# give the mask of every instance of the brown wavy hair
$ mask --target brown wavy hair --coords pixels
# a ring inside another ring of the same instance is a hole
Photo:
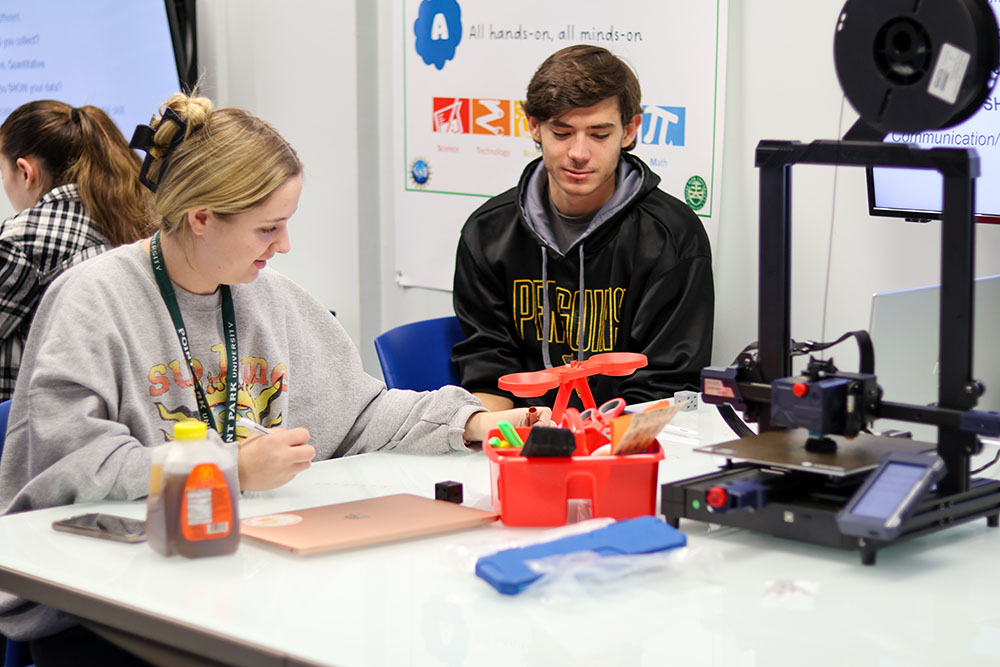
[[[542,122],[558,117],[574,109],[590,107],[612,97],[617,97],[623,127],[627,125],[635,115],[642,113],[640,85],[634,72],[626,63],[603,47],[582,44],[566,47],[552,54],[539,66],[528,86],[524,109],[526,115]],[[625,150],[631,150],[636,145],[634,140]]]
[[[102,109],[88,105],[75,109],[67,103],[53,100],[41,100],[27,103],[14,110],[0,126],[0,152],[12,162],[22,157],[30,156],[40,161],[45,174],[52,179],[51,188],[70,183],[76,184],[84,208],[110,244],[116,246],[143,238],[150,229],[150,196],[137,180],[141,160],[131,149],[118,127]]]

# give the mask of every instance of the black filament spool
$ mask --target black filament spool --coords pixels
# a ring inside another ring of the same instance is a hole
[[[834,54],[837,73],[844,94],[866,124],[883,132],[915,132],[945,128],[958,124],[976,112],[992,90],[1000,60],[1000,39],[996,20],[987,0],[848,0],[842,9],[834,38]],[[965,57],[967,61],[964,68],[958,65]]]

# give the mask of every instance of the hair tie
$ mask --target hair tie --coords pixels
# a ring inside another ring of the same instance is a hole
[[[75,106],[71,110],[71,116],[72,122],[78,126],[81,124],[79,111]]]

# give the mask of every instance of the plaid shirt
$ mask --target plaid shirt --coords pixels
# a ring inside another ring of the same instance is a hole
[[[12,396],[21,358],[21,352],[34,313],[47,286],[66,268],[106,250],[109,246],[95,224],[84,211],[74,183],[53,188],[35,205],[0,223],[0,401]]]

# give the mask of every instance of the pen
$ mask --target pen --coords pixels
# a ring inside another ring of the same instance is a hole
[[[663,427],[663,431],[687,437],[695,438],[698,437],[698,432],[693,430],[677,426],[670,424],[668,424]]]
[[[252,433],[263,434],[267,434],[271,433],[271,430],[264,426],[245,417],[242,417],[237,420],[237,425],[247,429]]]

